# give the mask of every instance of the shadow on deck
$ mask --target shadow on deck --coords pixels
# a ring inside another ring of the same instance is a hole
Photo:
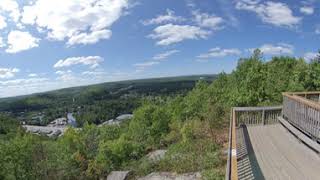
[[[241,125],[237,130],[237,151],[238,171],[238,178],[240,179],[244,179],[251,180],[256,179],[263,180],[264,178],[263,174],[262,173],[253,149],[248,131],[246,125]]]
[[[300,180],[304,179],[313,180],[318,180],[320,176],[320,158],[319,154],[320,150],[320,92],[302,93],[283,93],[284,99],[283,106],[271,107],[237,107],[232,109],[230,125],[228,162],[227,167],[226,179],[238,180],[239,179],[281,179]]]

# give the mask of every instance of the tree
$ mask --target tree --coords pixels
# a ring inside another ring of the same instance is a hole
[[[259,49],[255,49],[253,52],[252,56],[250,57],[253,59],[257,60],[261,60],[263,58],[263,54],[261,50]]]
[[[319,49],[317,54],[311,61],[311,62],[320,63],[320,49]]]

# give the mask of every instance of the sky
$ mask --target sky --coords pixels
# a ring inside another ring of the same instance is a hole
[[[320,2],[315,0],[304,0],[298,1],[288,0],[274,1],[252,0],[53,0],[0,0],[0,97],[5,97],[21,95],[75,86],[122,80],[197,74],[215,74],[223,72],[230,73],[236,66],[239,58],[249,56],[255,48],[260,48],[264,55],[265,61],[276,55],[286,55],[305,58],[307,61],[313,58],[319,48],[320,30]]]

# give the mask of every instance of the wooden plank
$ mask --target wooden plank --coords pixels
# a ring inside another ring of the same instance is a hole
[[[313,140],[309,137],[304,134],[288,122],[284,119],[281,117],[279,117],[279,122],[285,127],[298,138],[304,143],[311,148],[319,153],[320,153],[320,144]]]
[[[287,93],[283,93],[283,97],[284,96],[290,99],[297,101],[310,107],[314,108],[318,110],[320,110],[320,104],[311,100],[309,100],[300,96],[294,95],[294,94],[292,95]]]
[[[280,124],[273,124],[275,125],[263,126],[251,126],[247,127],[248,129],[250,140],[259,166],[262,172],[265,179],[288,179],[292,180],[311,179],[319,179],[320,175],[319,166],[320,168],[320,158],[317,153],[316,153],[304,144],[300,142],[297,138],[290,133]]]
[[[233,114],[233,112],[231,109],[230,118],[229,132],[229,136],[228,140],[229,138],[228,150],[227,165],[226,170],[226,174],[225,178],[226,180],[230,180],[231,176],[231,156],[232,140],[232,132],[233,116],[232,118]]]
[[[284,92],[291,95],[295,94],[296,95],[319,95],[320,93],[320,91],[309,91],[305,92]]]
[[[257,177],[254,173],[254,169],[253,168],[255,167],[253,162],[252,162],[250,158],[254,155],[252,151],[250,151],[249,147],[247,147],[245,134],[246,134],[245,128],[242,126],[236,129],[237,137],[237,149],[238,177],[240,180],[244,179],[249,180],[254,180],[256,176]]]
[[[261,107],[234,107],[233,109],[238,112],[245,111],[255,111],[270,110],[281,110],[282,108],[282,106],[265,106]]]

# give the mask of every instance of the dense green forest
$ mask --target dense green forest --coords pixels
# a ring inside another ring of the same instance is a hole
[[[152,79],[134,80],[106,83],[82,87],[70,88],[27,96],[0,99],[0,112],[4,113],[32,125],[46,125],[51,121],[60,117],[65,117],[67,112],[73,112],[76,114],[76,118],[80,127],[86,122],[99,124],[107,120],[112,119],[121,114],[131,113],[146,99],[151,99],[155,97],[166,96],[173,96],[179,94],[184,94],[192,89],[200,78],[205,81],[210,82],[215,79],[216,75],[195,75],[193,76],[188,76],[161,78]]]
[[[320,90],[320,63],[316,61],[308,63],[304,60],[286,56],[276,57],[266,61],[262,56],[258,50],[250,57],[240,59],[235,70],[231,74],[221,73],[214,82],[199,81],[196,86],[190,91],[180,95],[168,96],[161,95],[153,98],[145,98],[134,111],[133,119],[118,126],[108,126],[98,127],[89,121],[84,122],[82,130],[69,129],[61,138],[53,139],[24,133],[16,119],[0,116],[0,179],[95,179],[104,178],[113,170],[132,170],[132,179],[156,171],[168,171],[180,173],[191,172],[201,172],[203,179],[224,179],[225,164],[226,160],[224,154],[227,138],[227,129],[230,110],[231,106],[247,106],[276,105],[281,104],[282,100],[281,92],[288,91],[299,91]],[[156,149],[168,149],[164,158],[157,162],[148,161],[145,154]]]

